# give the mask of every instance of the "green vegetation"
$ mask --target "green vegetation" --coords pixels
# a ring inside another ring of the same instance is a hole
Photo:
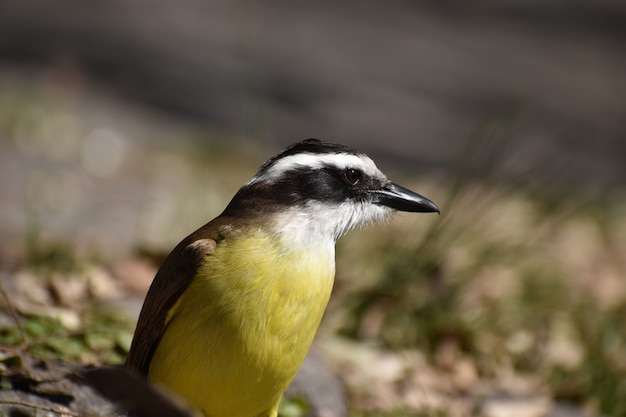
[[[378,340],[391,349],[419,348],[434,366],[439,366],[441,353],[452,346],[458,356],[470,360],[482,378],[493,378],[504,371],[536,377],[556,398],[586,406],[606,415],[626,415],[626,292],[623,285],[626,269],[623,255],[626,251],[624,203],[615,195],[606,195],[601,200],[578,195],[552,200],[526,189],[485,182],[461,173],[450,189],[442,184],[433,192],[424,192],[436,201],[446,201],[441,219],[409,219],[405,216],[391,225],[347,239],[339,248],[339,288],[350,312],[339,327],[341,333],[357,340]],[[406,228],[407,222],[415,222],[414,228]],[[355,268],[356,259],[365,264]],[[422,185],[414,189],[434,188]]]
[[[128,319],[110,314],[100,313],[96,314],[92,312],[84,314],[92,316],[77,329],[68,329],[64,323],[47,315],[33,315],[23,319],[23,334],[14,326],[8,326],[0,328],[0,344],[6,348],[12,346],[23,346],[28,353],[44,359],[54,359],[83,364],[119,364],[124,362],[132,335],[132,325]],[[26,343],[22,339],[22,335],[26,336]]]
[[[103,306],[92,288],[94,277],[94,265],[76,254],[69,246],[62,244],[43,244],[35,233],[28,236],[25,254],[25,268],[17,274],[12,291],[4,289],[0,312],[3,318],[0,327],[0,345],[6,349],[15,348],[44,359],[52,359],[84,364],[122,364],[129,349],[134,325],[126,315]]]

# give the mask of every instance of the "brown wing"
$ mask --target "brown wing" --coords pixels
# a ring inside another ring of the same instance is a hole
[[[219,228],[225,223],[224,218],[218,218],[207,224],[180,242],[168,256],[158,271],[146,296],[138,321],[129,353],[126,362],[128,368],[142,375],[147,376],[152,357],[165,330],[167,314],[190,284],[203,258],[211,254],[220,238]]]

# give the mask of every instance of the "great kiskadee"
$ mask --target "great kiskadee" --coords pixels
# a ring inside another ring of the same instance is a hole
[[[159,269],[144,302],[126,365],[174,393],[208,417],[276,417],[280,399],[299,368],[312,342],[330,296],[335,272],[335,244],[337,239],[354,227],[384,218],[394,210],[413,212],[439,212],[438,207],[425,197],[392,183],[366,155],[344,145],[310,139],[292,145],[264,163],[253,178],[241,187],[221,215],[191,234],[175,247]]]

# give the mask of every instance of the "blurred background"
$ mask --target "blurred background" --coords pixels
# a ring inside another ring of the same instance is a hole
[[[358,2],[136,1],[2,0],[0,6],[0,256],[2,275],[22,314],[36,316],[31,305],[40,303],[71,311],[103,298],[136,300],[124,309],[133,320],[160,259],[184,236],[220,213],[233,194],[271,154],[292,143],[312,136],[344,143],[370,154],[388,176],[433,199],[442,207],[442,217],[400,215],[389,224],[354,233],[339,243],[337,285],[320,337],[321,356],[341,375],[352,414],[397,413],[420,415],[626,415],[626,256],[626,5],[618,1],[428,1]],[[46,295],[27,290],[44,277]],[[73,294],[67,282],[86,282]],[[87,319],[79,312],[72,323],[78,327]],[[124,342],[115,346],[123,357]]]

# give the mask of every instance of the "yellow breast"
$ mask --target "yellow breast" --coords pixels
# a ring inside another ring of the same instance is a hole
[[[323,244],[317,247],[288,247],[272,236],[256,232],[220,241],[212,255],[208,256],[199,269],[194,280],[173,309],[164,335],[151,362],[149,378],[165,386],[182,397],[191,405],[212,417],[249,417],[274,414],[280,398],[297,371],[311,344],[330,296],[334,275],[334,244]]]

